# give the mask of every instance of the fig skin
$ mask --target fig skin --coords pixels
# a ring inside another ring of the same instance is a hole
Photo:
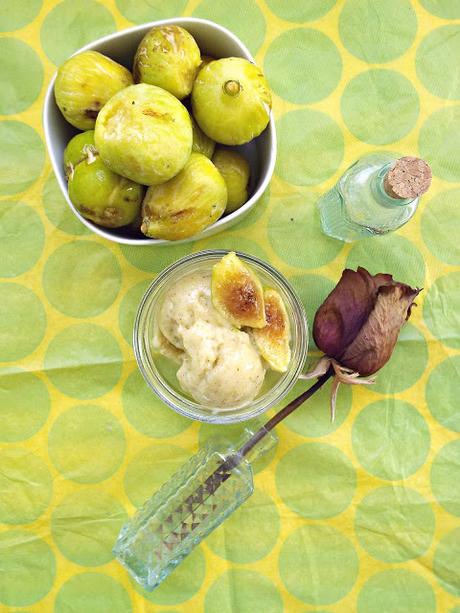
[[[75,166],[72,175],[69,179],[68,187],[70,200],[82,215],[86,218],[101,226],[109,228],[116,228],[128,225],[135,220],[139,212],[143,196],[144,187],[114,173],[105,166],[99,155],[92,154]]]
[[[138,47],[134,60],[133,74],[136,83],[143,82],[163,88],[181,100],[190,94],[197,73],[201,62],[200,50],[193,36],[182,27],[174,25],[163,25],[151,29],[144,37]]]
[[[290,340],[290,327],[289,318],[281,295],[276,290],[268,288],[264,292],[265,312],[267,324],[264,328],[250,330],[250,333],[260,354],[268,364],[271,369],[277,372],[287,372],[291,357]]]
[[[123,66],[109,58],[95,51],[85,51],[68,59],[59,69],[54,87],[54,92],[57,105],[65,118],[70,124],[81,130],[89,130],[94,128],[99,111],[111,97],[121,90],[133,84],[133,78],[130,72]]]
[[[174,241],[190,237],[198,233],[216,221],[224,212],[227,201],[227,190],[224,180],[216,168],[206,156],[193,152],[184,167],[176,176],[166,183],[148,189],[142,205],[142,211],[143,221],[141,230],[146,236]]]
[[[192,122],[193,134],[193,138],[192,151],[203,154],[210,159],[212,158],[215,149],[216,143],[205,135],[199,127],[193,118],[191,118]]]
[[[99,114],[95,130],[95,144],[104,163],[114,172],[143,185],[158,185],[167,181],[176,175],[184,166],[190,156],[193,137],[191,120],[187,110],[174,96],[165,90],[155,86],[143,83],[128,87],[112,97]]]
[[[226,213],[230,213],[236,210],[248,200],[248,186],[250,174],[250,167],[248,161],[239,153],[233,150],[222,147],[218,147],[215,152],[212,160],[222,175],[226,183],[228,192],[228,197]]]
[[[242,58],[231,57],[212,61],[206,65],[199,71],[194,84],[191,97],[194,116],[199,126],[208,137],[219,143],[227,145],[239,145],[250,141],[261,133],[266,127],[269,121],[271,106],[271,95],[266,81],[260,69],[249,61]]]
[[[64,165],[67,182],[73,174],[75,166],[82,161],[86,159],[91,155],[97,155],[97,151],[94,142],[94,130],[89,130],[78,134],[69,141],[64,152]]]
[[[225,317],[233,325],[238,328],[245,326],[253,328],[263,328],[266,324],[265,309],[262,285],[257,276],[234,252],[229,252],[212,268],[211,292],[213,305],[219,313]]]

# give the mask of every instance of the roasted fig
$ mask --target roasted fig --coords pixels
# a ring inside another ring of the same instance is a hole
[[[213,266],[211,288],[212,302],[217,311],[228,319],[232,324],[238,328],[245,326],[253,328],[263,328],[266,324],[264,305],[263,288],[257,276],[234,252],[230,252],[221,259],[218,263]]]
[[[250,172],[249,162],[240,154],[236,151],[222,147],[218,147],[213,155],[212,160],[225,180],[227,186],[228,196],[226,212],[230,213],[236,210],[248,200],[248,187]]]
[[[152,28],[144,37],[138,47],[134,61],[133,73],[136,82],[142,82],[161,87],[180,99],[190,94],[201,60],[200,50],[193,36],[182,27],[174,25],[164,25]]]
[[[91,151],[84,160],[79,162],[74,168],[68,182],[69,196],[71,201],[84,217],[103,227],[114,228],[125,226],[133,222],[138,214],[142,200],[144,187],[113,172],[105,166],[99,155],[95,154]]]
[[[192,117],[193,138],[192,151],[202,154],[211,159],[215,148],[215,142],[206,136],[199,127]]]
[[[143,83],[128,87],[112,97],[102,110],[97,119],[95,131],[95,144],[104,163],[114,172],[144,185],[158,185],[167,181],[176,175],[184,166],[190,155],[192,146],[192,128],[190,116],[186,109],[172,94],[158,87]]]
[[[272,370],[279,372],[286,372],[291,358],[290,341],[290,329],[289,318],[282,298],[276,290],[267,288],[264,292],[266,326],[260,329],[253,329],[251,332],[257,348]]]
[[[231,57],[213,61],[204,66],[197,75],[192,92],[192,106],[194,116],[198,124],[208,137],[219,143],[230,145],[238,145],[248,142],[259,135],[268,124],[271,106],[271,95],[266,80],[259,68],[247,60],[240,58]]]
[[[54,90],[56,102],[66,120],[78,129],[87,130],[94,128],[96,119],[100,110],[112,96],[133,83],[132,75],[125,67],[115,62],[111,59],[95,51],[85,51],[68,59],[58,70]]]
[[[194,235],[213,223],[223,214],[227,200],[227,191],[224,179],[210,160],[204,155],[197,153],[192,153],[184,168],[171,180],[158,186],[149,188],[142,205],[143,222],[141,228],[142,232],[149,237],[171,240],[180,240]]]
[[[90,158],[91,155],[96,155],[97,153],[94,142],[94,130],[88,130],[88,131],[80,133],[73,137],[69,142],[64,152],[64,162],[65,172],[67,180],[72,176],[75,166],[82,161]]]

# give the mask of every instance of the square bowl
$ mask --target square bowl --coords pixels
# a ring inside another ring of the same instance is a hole
[[[79,131],[65,120],[55,102],[54,91],[55,75],[49,85],[44,102],[43,119],[45,138],[53,169],[60,188],[69,206],[82,223],[95,233],[111,241],[133,245],[159,245],[185,243],[208,237],[230,227],[242,219],[256,204],[268,186],[274,170],[276,155],[276,137],[274,120],[271,112],[268,127],[255,140],[234,149],[240,149],[249,162],[251,174],[249,189],[250,197],[246,203],[234,212],[221,218],[203,231],[191,237],[178,241],[171,241],[137,236],[128,228],[109,229],[97,225],[83,217],[69,199],[63,161],[64,150],[69,140]],[[76,54],[89,50],[97,51],[107,56],[131,70],[134,56],[138,45],[144,36],[152,27],[162,25],[178,25],[189,31],[196,40],[203,54],[218,58],[227,57],[242,57],[254,63],[254,59],[244,44],[229,30],[211,21],[195,18],[174,18],[148,23],[121,31],[99,39],[79,49]]]

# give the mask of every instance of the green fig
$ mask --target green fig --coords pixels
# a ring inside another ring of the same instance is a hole
[[[56,102],[66,120],[78,129],[87,130],[94,128],[96,119],[100,110],[112,96],[133,83],[132,75],[126,68],[107,57],[95,51],[85,51],[68,59],[58,70],[54,88]]]
[[[105,165],[98,154],[90,151],[84,159],[76,164],[70,177],[68,185],[70,199],[74,205],[84,217],[103,227],[114,228],[125,226],[133,222],[138,216],[143,196],[144,187],[113,172]]]
[[[242,58],[229,57],[213,61],[204,66],[197,75],[192,92],[192,106],[194,116],[199,126],[209,138],[226,145],[237,145],[246,143],[259,135],[265,128],[269,121],[271,105],[271,95],[266,81],[260,69],[249,61]]]
[[[136,81],[158,86],[168,91],[180,100],[190,94],[201,60],[200,50],[193,36],[182,27],[174,25],[164,25],[152,28],[144,37],[138,47],[134,60],[133,73]]]
[[[87,158],[92,155],[96,155],[97,151],[94,142],[94,130],[88,130],[88,131],[80,133],[73,137],[68,143],[64,152],[64,164],[66,177],[67,181],[72,176],[76,165]]]
[[[250,172],[250,167],[248,162],[241,154],[236,151],[222,147],[218,147],[215,152],[212,160],[223,177],[226,183],[228,194],[228,198],[226,212],[230,213],[234,211],[244,204],[248,199],[248,187]]]
[[[95,144],[104,163],[114,172],[143,185],[158,185],[167,181],[176,175],[184,166],[190,156],[193,140],[191,119],[187,110],[172,94],[156,86],[143,83],[125,88],[110,99],[98,116],[95,129]]]
[[[179,240],[195,235],[216,221],[224,212],[227,200],[227,191],[224,179],[210,160],[204,155],[197,153],[192,153],[184,168],[171,180],[161,185],[149,188],[142,205],[143,223],[141,229],[144,234],[150,237],[171,240]]]
[[[202,154],[211,159],[212,158],[216,143],[205,135],[194,120],[192,117],[193,138],[192,151]]]

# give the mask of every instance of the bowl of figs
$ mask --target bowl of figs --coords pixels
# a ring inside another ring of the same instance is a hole
[[[245,46],[232,32],[213,22],[194,18],[178,18],[149,23],[107,36],[83,47],[61,65],[49,86],[45,99],[43,120],[46,140],[54,172],[65,199],[79,220],[97,234],[115,242],[136,245],[162,244],[193,241],[212,235],[238,222],[257,204],[270,182],[276,160],[276,135],[271,109],[271,93],[264,75]]]

